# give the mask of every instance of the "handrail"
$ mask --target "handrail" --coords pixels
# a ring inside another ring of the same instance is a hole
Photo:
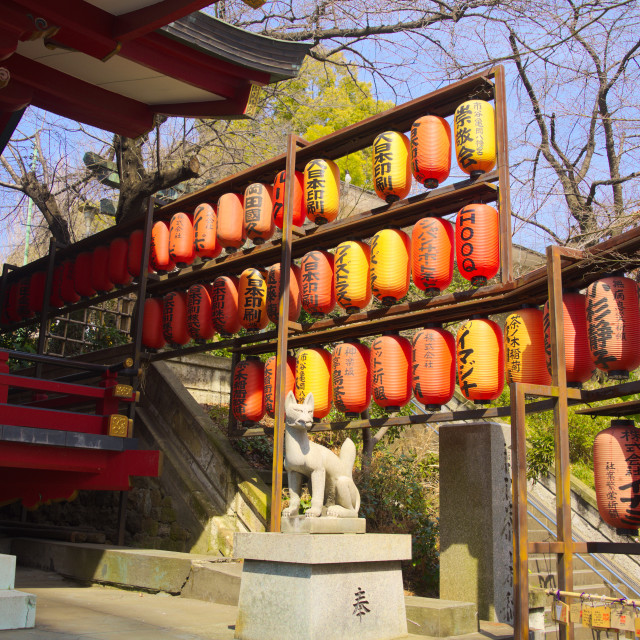
[[[634,593],[638,593],[637,588],[629,584],[609,562],[598,554],[588,554],[592,556],[612,574],[614,575],[617,580]],[[614,584],[587,561],[583,554],[574,554],[579,558],[608,585],[626,599],[630,598]],[[531,496],[528,499],[529,504],[539,512],[555,526],[557,524],[552,515]],[[555,537],[556,533],[532,513],[528,508],[526,512],[548,532]],[[572,533],[572,541],[583,541],[577,536]]]
[[[125,361],[110,365],[104,365],[67,359],[54,356],[23,352],[7,349],[1,349],[0,353],[7,353],[9,358],[64,367],[77,369],[85,371],[102,373],[107,371],[114,372],[133,366]]]

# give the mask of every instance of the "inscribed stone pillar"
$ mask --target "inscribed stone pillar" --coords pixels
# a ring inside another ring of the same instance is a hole
[[[477,603],[479,619],[513,624],[513,597],[512,570],[513,552],[511,518],[510,442],[510,426],[491,422],[442,426],[439,431],[440,451],[440,598]]]

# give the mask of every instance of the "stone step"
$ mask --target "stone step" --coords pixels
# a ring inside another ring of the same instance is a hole
[[[529,583],[531,587],[552,588],[557,588],[558,584],[557,577],[557,573],[539,572],[541,573],[529,573]],[[574,590],[582,592],[582,585],[591,585],[602,579],[594,572],[586,567],[583,569],[573,571],[573,578]],[[611,580],[611,574],[607,571],[601,571],[604,577]]]
[[[408,633],[423,636],[445,638],[453,636],[460,636],[478,631],[477,606],[473,603],[462,602],[410,596],[406,596],[405,601]]]
[[[0,630],[5,630],[31,628],[35,626],[36,597],[35,595],[11,589],[0,590]]]
[[[555,554],[532,554],[528,556],[528,568],[531,573],[555,573],[557,568],[557,563]],[[576,555],[574,555],[572,564],[574,571],[589,568],[582,559]],[[589,562],[597,566],[597,562],[589,560]]]
[[[548,542],[555,541],[556,539],[555,535],[541,528],[537,528],[533,529],[528,529],[528,542]]]

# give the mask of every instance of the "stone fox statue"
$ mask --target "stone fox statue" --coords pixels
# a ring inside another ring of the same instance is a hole
[[[285,467],[288,473],[288,480],[290,495],[290,506],[282,511],[283,516],[294,516],[298,514],[303,477],[310,478],[311,506],[304,514],[308,517],[321,517],[323,505],[327,507],[327,517],[357,517],[360,505],[360,496],[352,477],[352,473],[356,452],[355,445],[351,439],[344,440],[339,457],[327,448],[309,440],[307,430],[313,425],[314,396],[309,392],[301,406],[297,404],[294,394],[290,391],[285,400],[285,419],[286,423],[285,446]]]

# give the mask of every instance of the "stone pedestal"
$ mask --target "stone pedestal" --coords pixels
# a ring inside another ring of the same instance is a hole
[[[36,596],[31,594],[15,590],[14,585],[16,562],[16,556],[0,554],[0,630],[20,629],[35,627]]]
[[[408,634],[400,561],[411,558],[411,537],[407,535],[364,534],[235,533],[234,556],[244,560],[235,636],[239,640],[389,640]]]
[[[479,619],[513,624],[511,496],[510,466],[508,456],[510,441],[510,426],[501,424],[484,422],[479,423],[442,426],[439,431],[440,442],[440,595],[442,599],[470,602],[477,604]]]

